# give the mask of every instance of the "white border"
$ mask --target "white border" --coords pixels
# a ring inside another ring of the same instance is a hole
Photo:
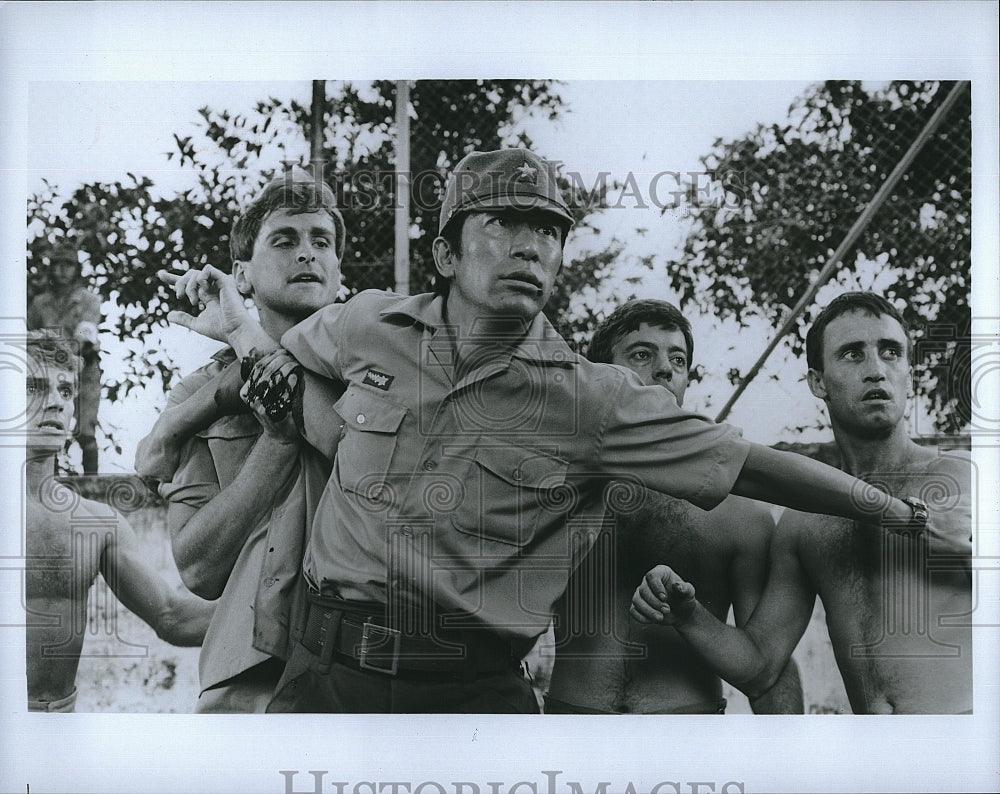
[[[562,4],[239,3],[175,3],[7,4],[0,8],[0,126],[2,317],[23,316],[26,87],[38,80],[242,80],[528,76],[585,79],[792,80],[926,78],[972,79],[974,117],[974,317],[998,317],[997,50],[996,2]],[[308,770],[327,770],[323,791],[335,791],[331,781],[394,781],[439,781],[452,793],[451,782],[502,782],[501,794],[526,779],[548,794],[542,770],[562,770],[555,791],[568,791],[565,781],[579,781],[584,792],[610,780],[609,792],[646,791],[659,781],[712,782],[719,792],[727,781],[741,781],[745,791],[994,791],[999,783],[996,630],[977,631],[976,716],[965,718],[760,717],[595,719],[472,717],[225,717],[81,715],[55,718],[21,714],[24,689],[16,663],[24,648],[3,634],[0,790],[136,792],[285,792],[281,770],[299,770],[293,790],[313,791]],[[979,504],[980,556],[998,560],[996,496],[989,494]],[[977,449],[980,483],[997,483],[997,449]],[[20,471],[15,450],[0,450],[5,472]],[[997,624],[994,591],[979,606]],[[13,497],[20,484],[6,477],[3,494]],[[4,579],[3,599],[17,598]],[[5,533],[20,519],[8,512]]]

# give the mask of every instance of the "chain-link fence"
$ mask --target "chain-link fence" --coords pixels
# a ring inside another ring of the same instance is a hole
[[[704,160],[707,170],[728,179],[726,207],[699,210],[673,280],[682,289],[707,278],[716,282],[710,290],[713,311],[741,316],[756,309],[773,323],[777,334],[758,361],[743,377],[720,419],[759,370],[766,356],[790,329],[799,330],[786,341],[801,354],[805,330],[818,312],[817,294],[826,281],[841,289],[871,289],[884,295],[899,307],[918,341],[915,364],[919,382],[940,417],[940,429],[956,431],[969,420],[968,370],[959,365],[970,333],[971,111],[968,83],[901,82],[875,87],[835,80],[817,86],[794,103],[786,122],[761,126],[740,140],[718,143]]]

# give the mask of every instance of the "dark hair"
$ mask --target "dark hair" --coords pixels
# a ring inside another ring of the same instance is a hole
[[[343,219],[336,205],[335,195],[327,184],[321,182],[318,187],[314,181],[293,181],[289,179],[279,178],[270,182],[242,213],[235,219],[230,240],[230,251],[233,261],[246,261],[252,258],[254,244],[264,221],[272,212],[283,209],[295,214],[325,210],[334,221],[337,232],[335,247],[339,259],[343,259],[345,231]]]
[[[78,344],[63,338],[61,334],[46,330],[39,331],[28,331],[26,339],[26,348],[27,354],[41,364],[73,372],[77,377],[82,365],[82,361],[78,354]]]
[[[685,339],[688,359],[688,368],[692,367],[694,342],[690,323],[681,313],[677,307],[666,301],[651,299],[633,299],[616,308],[596,329],[586,352],[586,357],[591,361],[598,363],[611,363],[613,346],[624,336],[638,329],[643,323],[670,331],[681,331]]]
[[[812,370],[823,371],[823,338],[826,327],[836,318],[848,312],[861,312],[874,317],[889,316],[900,324],[907,338],[907,357],[911,351],[909,340],[909,327],[897,309],[885,298],[873,292],[853,291],[841,294],[829,303],[819,314],[807,332],[806,341],[807,365]]]

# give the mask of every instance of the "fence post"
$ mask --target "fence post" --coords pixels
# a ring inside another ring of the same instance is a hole
[[[396,127],[396,177],[394,181],[396,193],[395,210],[394,271],[395,291],[400,294],[410,294],[409,230],[410,214],[410,129],[408,112],[409,98],[409,85],[407,81],[401,80],[396,83],[395,111]]]

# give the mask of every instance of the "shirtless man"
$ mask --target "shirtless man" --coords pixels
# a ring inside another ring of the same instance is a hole
[[[152,626],[160,638],[174,645],[195,646],[202,642],[214,607],[181,589],[172,590],[143,557],[143,551],[130,525],[109,506],[82,498],[53,478],[54,459],[71,432],[78,382],[79,360],[67,342],[49,336],[30,334],[28,341],[26,464],[26,597],[28,618],[26,649],[28,711],[72,712],[76,701],[75,678],[87,628],[87,607],[89,590],[99,572],[122,604]]]
[[[774,525],[770,512],[757,502],[733,494],[708,512],[685,501],[647,490],[633,506],[618,513],[613,534],[597,544],[571,581],[556,617],[556,655],[545,713],[725,713],[721,681],[671,627],[640,625],[629,620],[628,611],[635,580],[640,579],[652,560],[665,559],[692,578],[707,609],[720,621],[725,621],[731,605],[737,625],[743,625],[757,603],[765,582],[768,548]],[[632,369],[646,386],[663,386],[682,404],[689,380],[694,344],[689,321],[672,304],[658,300],[632,300],[618,308],[597,328],[586,355],[591,361],[614,364]],[[751,702],[755,713],[803,713],[802,695],[796,663],[792,660],[776,684]],[[587,579],[612,574],[614,587]],[[586,623],[595,621],[598,630],[587,630]]]
[[[768,584],[753,615],[741,629],[723,625],[695,597],[695,588],[665,565],[651,569],[633,596],[632,615],[641,622],[671,623],[720,675],[752,697],[767,690],[786,662],[809,623],[816,595],[823,599],[831,641],[853,712],[861,714],[972,712],[971,567],[971,469],[967,455],[918,446],[905,434],[904,409],[911,382],[908,331],[895,307],[872,293],[847,293],[834,300],[819,316],[807,335],[808,381],[811,392],[826,403],[845,469],[896,494],[922,494],[930,502],[927,529],[909,537],[875,533],[850,521],[788,510],[781,518],[773,540]]]

